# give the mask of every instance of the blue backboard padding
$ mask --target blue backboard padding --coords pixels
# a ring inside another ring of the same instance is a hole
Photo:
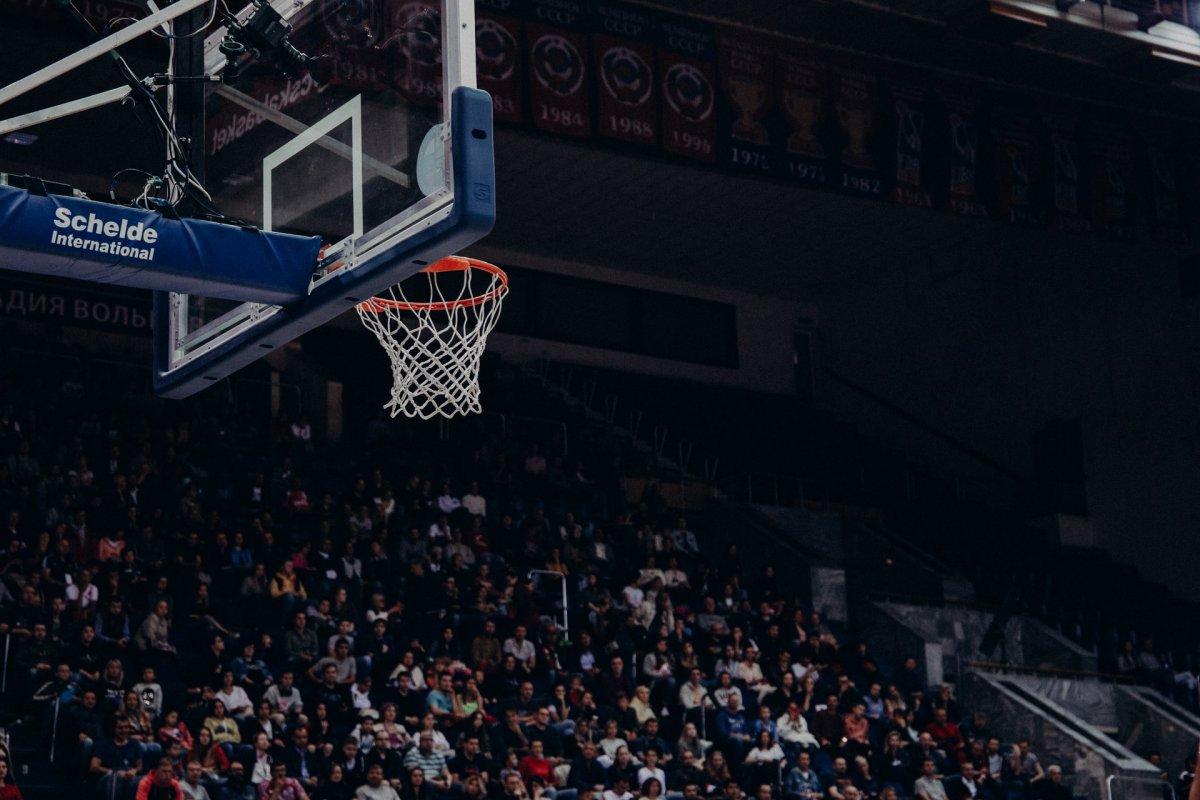
[[[169,346],[169,296],[164,292],[156,292],[154,305],[155,345],[154,381],[156,393],[169,398],[184,398],[262,357],[267,351],[285,344],[353,308],[359,301],[374,295],[420,271],[424,265],[459,252],[491,231],[495,220],[495,181],[491,98],[485,91],[461,86],[452,93],[451,139],[454,177],[452,210],[448,217],[418,231],[350,271],[338,274],[316,287],[305,299],[291,304],[240,335],[187,364],[171,370]]]
[[[7,269],[138,288],[194,293],[223,299],[279,304],[295,301],[306,296],[321,245],[319,237],[298,236],[200,220],[170,218],[154,211],[60,195],[41,195],[17,188],[0,185],[0,259]]]

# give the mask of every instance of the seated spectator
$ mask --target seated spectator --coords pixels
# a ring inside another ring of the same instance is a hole
[[[138,785],[138,781],[142,768],[142,746],[130,737],[130,722],[119,716],[115,724],[112,738],[97,742],[92,752],[88,772],[98,780],[97,790],[102,797],[118,800],[132,800]]]
[[[12,781],[9,774],[9,761],[0,758],[0,800],[23,800],[20,790]]]
[[[270,779],[258,787],[258,800],[308,800],[309,796],[300,784],[294,778],[288,777],[286,766],[282,763],[277,763],[271,766]]]
[[[811,758],[808,752],[800,752],[796,757],[795,765],[790,768],[785,777],[783,788],[783,796],[789,800],[818,800],[824,795],[824,787],[820,778],[811,767]]]
[[[921,773],[914,783],[913,792],[918,800],[947,800],[947,795],[940,776],[936,770],[936,765],[933,759],[925,758],[921,765]]]
[[[180,782],[176,778],[173,764],[169,758],[164,758],[159,761],[155,769],[145,775],[138,783],[136,791],[136,800],[181,800],[184,796]]]

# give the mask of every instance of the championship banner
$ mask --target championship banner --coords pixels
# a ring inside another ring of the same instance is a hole
[[[930,118],[927,86],[924,79],[910,75],[897,75],[888,77],[894,134],[894,181],[890,196],[893,201],[908,205],[932,208],[933,202],[928,186],[929,155],[928,150]]]
[[[669,16],[659,18],[657,57],[660,78],[662,147],[666,153],[715,164],[717,157],[716,68],[716,37],[712,26],[701,21],[680,17]]]
[[[1079,144],[1078,129],[1079,117],[1076,111],[1051,110],[1044,113],[1044,118],[1049,129],[1052,159],[1050,174],[1050,181],[1052,189],[1052,223],[1056,229],[1071,232],[1085,232],[1092,229],[1085,205],[1085,173],[1083,167],[1083,152]]]
[[[947,125],[944,157],[947,168],[949,207],[952,212],[964,216],[987,217],[990,211],[982,196],[980,184],[980,136],[982,124],[982,110],[977,91],[969,87],[961,86],[941,91],[946,110]]]
[[[519,16],[516,0],[476,0],[476,49],[478,86],[489,93],[492,99],[494,120],[519,123],[523,118],[523,77],[521,73],[523,24]]]
[[[840,141],[839,172],[833,184],[842,190],[861,195],[883,197],[883,183],[878,156],[878,141],[881,125],[878,80],[867,64],[846,61],[831,67],[834,120]]]
[[[1181,235],[1181,225],[1178,176],[1181,164],[1174,147],[1172,134],[1166,122],[1148,121],[1142,124],[1141,137],[1144,145],[1145,181],[1143,185],[1146,198],[1146,215],[1151,233],[1156,240],[1168,242],[1180,241]]]
[[[827,133],[830,113],[829,80],[828,66],[820,53],[806,50],[802,45],[789,42],[786,48],[779,48],[776,54],[776,68],[780,89],[780,107],[784,128],[781,144],[780,171],[790,178],[811,185],[825,185],[829,183]]]
[[[598,100],[598,132],[601,137],[650,146],[656,145],[658,137],[658,105],[654,39],[655,18],[644,10],[614,2],[595,2],[592,7],[593,34],[592,45],[594,72],[599,83]]]
[[[1032,227],[1044,227],[1048,221],[1044,186],[1047,179],[1039,120],[1028,111],[1010,107],[999,107],[992,112],[992,137],[994,142],[995,204],[997,215],[1013,224]]]
[[[1093,222],[1097,231],[1109,238],[1121,241],[1133,241],[1136,237],[1135,177],[1132,145],[1127,127],[1119,120],[1099,118],[1101,111],[1093,108],[1087,143],[1088,162],[1090,177],[1089,194]]]
[[[748,171],[762,173],[771,172],[772,137],[770,113],[774,106],[775,84],[774,77],[773,40],[762,35],[731,28],[723,28],[717,33],[718,70],[724,111],[720,127],[720,149],[724,163]]]
[[[529,62],[529,86],[534,125],[539,129],[558,134],[579,137],[588,137],[591,133],[591,108],[589,98],[587,19],[583,0],[528,0],[528,21],[525,28]]]
[[[395,63],[393,81],[397,90],[408,100],[416,105],[435,106],[442,102],[443,88],[441,35],[442,23],[439,4],[434,0],[405,0],[389,7],[389,28],[386,38],[378,47],[391,53]]]
[[[392,63],[399,63],[402,57],[396,55],[400,43],[394,29],[395,21],[382,5],[352,6],[347,5],[329,6],[321,10],[321,25],[304,26],[293,35],[296,46],[304,52],[319,53],[328,66],[328,84],[364,91],[376,91],[392,86]]]

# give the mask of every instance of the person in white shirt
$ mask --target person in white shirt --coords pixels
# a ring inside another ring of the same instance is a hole
[[[748,689],[757,692],[758,700],[761,703],[765,697],[774,691],[774,687],[765,678],[761,667],[758,663],[758,649],[752,646],[746,649],[745,654],[739,668],[739,676],[746,685]]]
[[[527,629],[522,625],[517,625],[514,630],[514,635],[503,643],[502,652],[506,655],[512,655],[517,661],[532,667],[536,660],[536,648],[532,641],[526,639]]]
[[[357,681],[351,686],[350,693],[353,708],[361,712],[368,710],[372,708],[372,701],[370,695],[372,684],[372,679],[369,673],[365,673],[358,677]]]
[[[253,713],[253,707],[249,697],[243,688],[234,684],[233,671],[226,670],[223,675],[223,684],[221,689],[215,693],[215,698],[221,700],[230,715],[242,720],[250,718]]]
[[[440,511],[444,514],[449,515],[461,507],[462,504],[460,500],[452,494],[450,485],[448,483],[443,485],[442,489],[442,493],[437,499],[437,505]]]
[[[486,517],[487,511],[487,503],[486,498],[480,495],[478,483],[472,482],[467,493],[462,498],[461,504],[471,515],[479,517]]]
[[[680,703],[687,711],[698,707],[713,708],[713,702],[709,695],[708,689],[701,683],[702,675],[700,669],[692,669],[688,680],[680,689],[678,694]]]
[[[299,689],[294,686],[294,673],[289,670],[282,672],[279,682],[270,686],[262,697],[271,707],[273,723],[281,726],[285,724],[286,720],[294,714],[298,714],[303,705]]]
[[[249,781],[256,787],[271,780],[271,771],[274,760],[271,754],[271,742],[266,733],[260,732],[255,737],[253,745],[254,753],[254,760]]]
[[[689,579],[687,573],[679,568],[677,557],[671,556],[668,562],[668,567],[663,573],[663,581],[665,586],[669,589],[689,586]]]
[[[619,776],[614,779],[612,788],[605,790],[602,794],[602,800],[633,800],[634,796],[629,790],[629,782],[627,778],[623,776]]]
[[[88,569],[80,570],[79,581],[74,581],[70,575],[67,576],[67,585],[65,591],[66,599],[83,611],[95,606],[99,598],[98,589],[92,581],[92,572]]]
[[[776,720],[777,735],[793,758],[800,749],[819,746],[817,739],[809,732],[806,719],[800,712],[799,704],[790,702],[786,712]]]
[[[617,721],[610,718],[605,724],[604,737],[597,742],[602,754],[598,759],[605,768],[610,767],[620,748],[628,746],[626,740],[619,735]]]
[[[639,786],[644,785],[647,780],[651,778],[657,779],[662,786],[666,786],[666,778],[664,770],[658,766],[660,753],[655,748],[649,748],[643,752],[644,765],[638,770],[637,777],[637,782]]]
[[[732,678],[729,672],[721,672],[719,679],[719,684],[713,693],[713,699],[718,708],[723,708],[728,707],[729,698],[732,696],[737,696],[739,707],[743,706],[743,697],[740,688],[732,684]]]

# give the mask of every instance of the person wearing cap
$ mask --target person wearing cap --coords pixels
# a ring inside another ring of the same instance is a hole
[[[404,766],[410,770],[415,767],[422,769],[427,782],[440,791],[447,791],[451,785],[451,778],[448,770],[446,756],[434,749],[433,734],[429,731],[421,731],[418,738],[418,746],[410,750],[404,760]]]

